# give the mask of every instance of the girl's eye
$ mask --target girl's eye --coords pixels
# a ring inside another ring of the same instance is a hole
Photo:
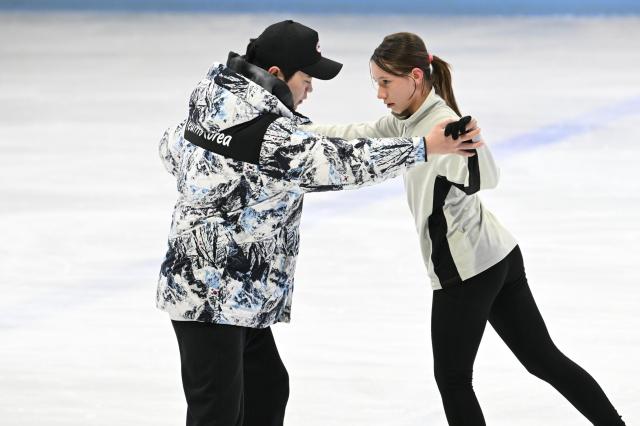
[[[385,79],[374,80],[376,79],[372,80],[372,81],[375,87],[384,87],[384,88],[388,87],[391,82],[391,80]]]

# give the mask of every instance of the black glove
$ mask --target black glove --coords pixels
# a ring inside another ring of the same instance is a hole
[[[445,137],[451,135],[455,141],[462,135],[466,133],[465,126],[472,120],[471,116],[465,116],[455,122],[452,122],[446,125],[444,133]]]

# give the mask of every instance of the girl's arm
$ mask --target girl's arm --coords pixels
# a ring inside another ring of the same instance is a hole
[[[471,157],[466,158],[457,156],[446,155],[439,158],[436,167],[438,174],[444,176],[458,188],[468,194],[472,194],[483,189],[491,189],[496,187],[499,179],[499,170],[488,147],[484,144],[483,146],[469,151],[475,154]],[[467,140],[471,137],[467,135],[460,135],[460,140]],[[476,125],[472,123],[467,128],[475,127]]]
[[[466,158],[458,156],[448,155],[441,156],[438,160],[437,168],[438,174],[444,176],[457,187],[469,195],[485,189],[491,189],[497,186],[499,179],[499,170],[488,147],[485,144],[483,147],[472,150],[476,155]]]
[[[309,132],[332,137],[337,137],[345,139],[366,138],[378,138],[399,137],[402,132],[398,127],[397,122],[390,114],[382,117],[376,121],[372,122],[368,122],[344,124],[309,124],[300,127],[302,129]]]

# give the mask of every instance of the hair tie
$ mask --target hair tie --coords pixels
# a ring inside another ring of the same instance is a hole
[[[433,55],[429,53],[428,56],[428,60],[430,65],[433,61]]]

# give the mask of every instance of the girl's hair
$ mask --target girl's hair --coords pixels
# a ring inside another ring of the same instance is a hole
[[[448,106],[461,116],[453,91],[450,67],[448,63],[434,55],[431,62],[433,73],[429,67],[429,54],[422,39],[414,33],[401,32],[387,35],[375,50],[370,59],[384,71],[397,76],[406,76],[415,68],[423,69],[425,82],[430,82],[435,89],[436,93],[444,99]]]

